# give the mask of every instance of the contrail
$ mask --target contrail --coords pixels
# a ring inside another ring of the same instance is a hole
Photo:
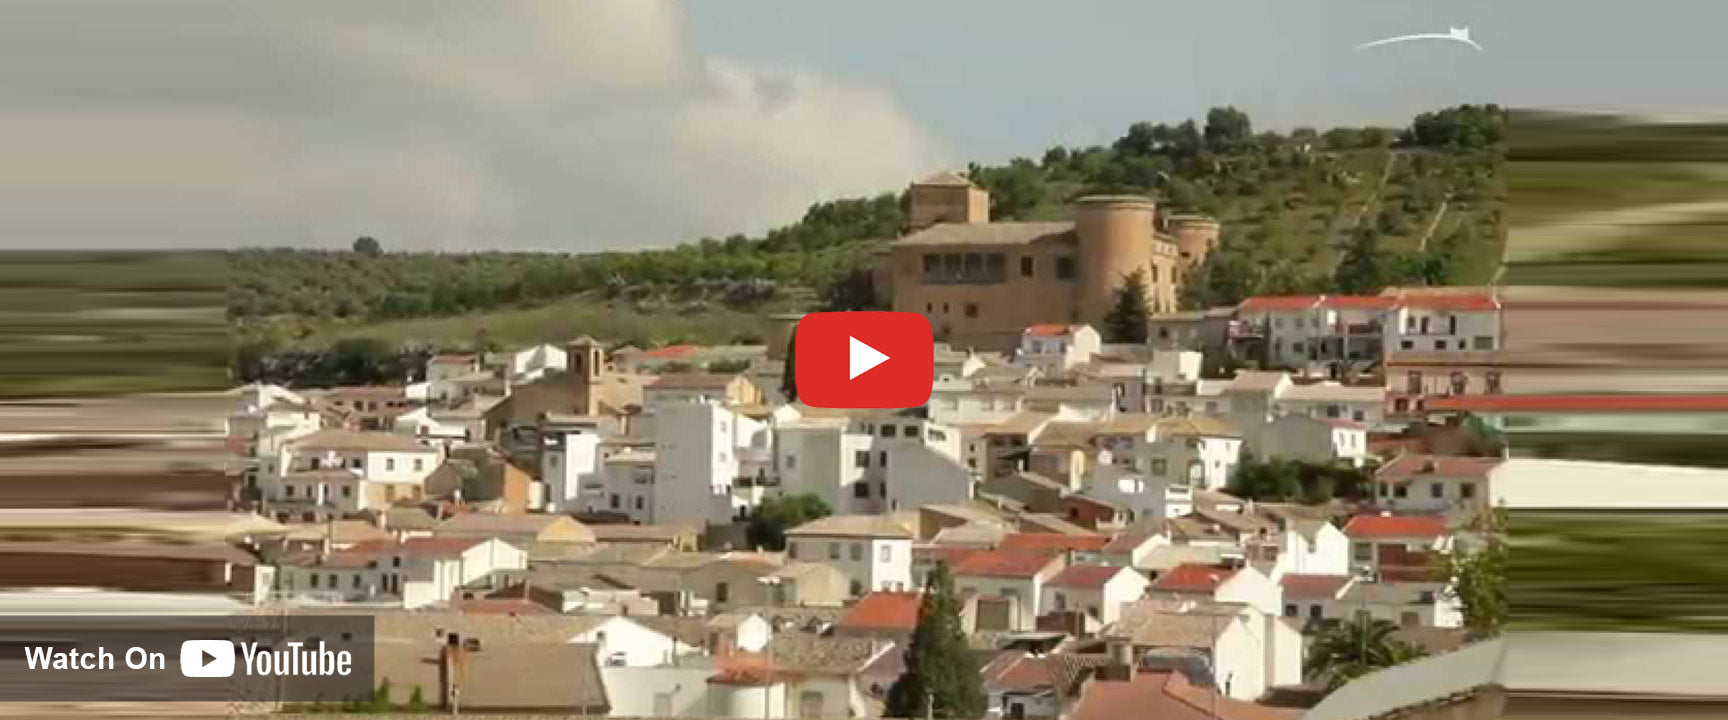
[[[1373,47],[1415,40],[1441,40],[1457,42],[1471,46],[1481,53],[1486,51],[1471,38],[1469,29],[1453,27],[1446,33],[1425,33],[1405,35],[1378,40],[1359,45],[1355,48],[1359,50]]]

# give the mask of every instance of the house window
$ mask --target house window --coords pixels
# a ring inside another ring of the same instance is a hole
[[[923,271],[926,276],[936,275],[940,272],[941,260],[939,256],[935,254],[925,254],[922,258]]]
[[[644,510],[644,498],[641,496],[635,496],[634,506],[636,510]]]
[[[1353,561],[1360,563],[1371,561],[1373,556],[1373,547],[1371,543],[1354,543],[1352,550],[1352,555]]]
[[[724,603],[729,601],[729,584],[725,582],[717,582],[715,588],[715,602],[720,603]]]
[[[979,306],[975,303],[966,303],[964,306],[964,315],[968,318],[977,318],[979,315]]]
[[[1075,279],[1076,272],[1075,259],[1072,257],[1058,257],[1056,260],[1056,268],[1055,273],[1058,280],[1071,280]]]
[[[831,542],[829,545],[829,559],[836,560],[840,558],[841,556],[840,544],[836,542]]]
[[[401,556],[396,556],[392,558],[392,567],[401,567]]]
[[[1494,342],[1492,336],[1478,336],[1474,338],[1474,349],[1479,350],[1493,350]]]
[[[1407,374],[1407,392],[1411,394],[1420,394],[1422,391],[1422,384],[1423,376],[1420,371],[1409,371]]]
[[[615,493],[610,495],[610,507],[613,509],[619,509],[621,505],[621,496]]]
[[[1414,350],[1414,340],[1402,340],[1400,344],[1400,349],[1405,350]]]
[[[857,580],[852,580],[849,584],[849,595],[856,596],[862,594],[862,584]]]
[[[886,468],[888,464],[888,451],[884,450],[879,452],[879,467]]]
[[[1364,411],[1360,410],[1352,411],[1352,419],[1357,422],[1361,422],[1365,421],[1365,415]]]
[[[357,573],[352,576],[352,588],[356,589],[360,589],[362,586],[362,575]]]
[[[1432,591],[1420,591],[1416,600],[1416,604],[1429,605],[1435,603],[1435,593]]]
[[[1314,620],[1320,620],[1323,616],[1322,605],[1315,604],[1309,606],[1309,617]]]
[[[1501,391],[1501,383],[1502,377],[1500,371],[1488,371],[1485,376],[1486,393],[1491,394],[1499,394]]]
[[[1444,484],[1439,482],[1435,482],[1430,484],[1430,492],[1431,498],[1439,499],[1444,497]]]
[[[1467,375],[1462,372],[1456,371],[1451,374],[1450,381],[1453,394],[1463,394],[1467,391],[1468,381]]]
[[[284,497],[291,498],[295,496],[295,486],[291,485],[284,485]]]
[[[341,487],[341,493],[342,497],[347,498],[352,498],[353,490],[352,486],[345,486],[347,485]]]
[[[867,482],[860,481],[853,484],[853,493],[855,498],[863,499],[869,497],[869,486]]]
[[[797,544],[789,541],[786,545],[786,554],[789,559],[797,559],[798,554],[797,551]]]
[[[385,463],[385,471],[395,471],[395,458],[386,458]]]
[[[423,459],[417,458],[413,462],[413,467],[414,471],[423,471],[424,463]]]
[[[879,561],[883,563],[890,562],[892,557],[892,546],[888,545],[882,545],[879,550]]]
[[[849,556],[852,561],[861,561],[863,556],[862,548],[862,544],[858,543],[853,543],[849,545]]]
[[[1404,485],[1396,485],[1393,492],[1395,498],[1406,498],[1408,494],[1408,488]]]
[[[1444,351],[1448,349],[1448,341],[1443,339],[1438,339],[1434,341],[1434,349],[1438,351]]]
[[[790,470],[796,468],[796,457],[792,455],[787,455],[785,458],[785,467]]]
[[[1284,604],[1284,617],[1296,617],[1298,613],[1298,607],[1294,604]]]
[[[1387,485],[1382,484],[1377,487],[1378,493],[1377,491],[1378,496],[1383,498],[1388,495],[1389,489]]]
[[[896,436],[896,430],[897,426],[889,424],[885,424],[880,427],[880,436],[884,438],[892,438]]]
[[[862,468],[868,468],[870,455],[868,451],[855,451],[855,467]]]
[[[1167,471],[1167,460],[1159,458],[1151,460],[1151,467],[1150,474],[1161,477],[1165,475]]]
[[[1020,274],[1024,277],[1032,277],[1034,274],[1034,258],[1028,256],[1020,258]]]
[[[1475,497],[1475,483],[1461,483],[1459,488],[1460,492],[1460,497],[1463,499],[1471,499]]]
[[[319,576],[315,573],[309,574],[309,587],[315,589],[319,587]]]
[[[359,458],[354,458],[349,460],[349,467],[353,469],[358,470],[363,467],[363,461]]]

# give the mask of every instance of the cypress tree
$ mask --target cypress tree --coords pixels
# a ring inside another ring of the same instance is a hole
[[[899,718],[979,718],[986,712],[986,701],[977,664],[970,650],[960,617],[962,608],[954,590],[951,574],[945,564],[937,564],[927,579],[915,629],[905,655],[905,671],[889,689],[884,716]]]
[[[1144,343],[1147,339],[1149,316],[1148,289],[1143,271],[1137,270],[1124,276],[1122,285],[1118,287],[1115,305],[1103,320],[1103,334],[1106,342],[1117,343]]]
[[[790,333],[784,358],[782,385],[781,389],[785,397],[785,402],[789,403],[797,401],[797,392],[795,370],[796,326]]]

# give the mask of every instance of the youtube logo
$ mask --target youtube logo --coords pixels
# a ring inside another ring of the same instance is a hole
[[[799,400],[810,406],[825,408],[909,408],[927,404],[932,389],[933,369],[933,336],[930,322],[920,314],[901,312],[827,312],[804,315],[795,330],[794,371]]]

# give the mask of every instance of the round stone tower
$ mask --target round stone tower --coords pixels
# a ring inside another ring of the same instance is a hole
[[[1218,221],[1205,215],[1189,214],[1179,214],[1168,217],[1168,232],[1176,241],[1182,266],[1189,267],[1202,263],[1215,247],[1219,239],[1220,225]]]
[[[1074,216],[1079,249],[1076,303],[1080,321],[1096,326],[1109,311],[1124,277],[1136,271],[1146,272],[1149,285],[1156,280],[1150,276],[1153,256],[1155,203],[1147,197],[1130,195],[1084,196],[1075,201]]]

